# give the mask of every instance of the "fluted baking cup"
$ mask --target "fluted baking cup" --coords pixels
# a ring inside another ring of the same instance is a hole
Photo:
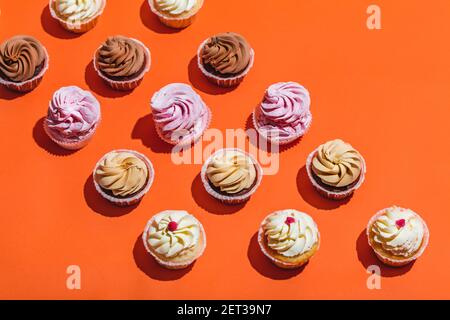
[[[198,219],[191,215],[197,222],[200,228],[200,232],[201,238],[199,238],[199,243],[196,245],[200,246],[200,247],[197,253],[191,257],[188,261],[180,263],[180,262],[167,261],[162,259],[153,252],[150,248],[148,244],[148,234],[150,227],[155,219],[156,215],[150,219],[147,224],[142,235],[142,239],[145,247],[148,253],[156,260],[158,264],[168,269],[175,270],[183,269],[188,267],[194,262],[202,256],[206,248],[207,243],[206,238],[206,234],[202,224]]]
[[[78,150],[86,146],[92,139],[101,121],[101,115],[97,122],[89,133],[77,139],[62,139],[54,135],[50,129],[46,120],[44,122],[43,127],[44,125],[44,130],[50,139],[55,143],[61,147],[67,150]]]
[[[204,47],[209,40],[209,38],[202,42],[202,43],[198,49],[197,54],[197,59],[198,67],[209,81],[217,85],[217,86],[225,88],[234,87],[240,84],[244,79],[254,65],[254,61],[255,53],[253,49],[250,50],[250,61],[248,66],[243,72],[236,76],[227,78],[223,78],[216,75],[206,70],[207,69],[203,66],[202,57],[202,52]]]
[[[129,38],[134,41],[143,47],[146,57],[146,65],[139,75],[132,79],[128,80],[119,81],[117,80],[113,80],[104,75],[101,71],[98,66],[97,59],[97,53],[102,47],[101,45],[97,50],[94,55],[93,62],[94,68],[99,76],[113,89],[119,91],[129,91],[134,89],[139,86],[143,79],[145,74],[149,72],[151,65],[151,53],[149,49],[140,41],[136,39]]]
[[[51,16],[58,21],[63,28],[71,32],[76,33],[84,33],[92,29],[97,25],[98,21],[104,10],[106,6],[106,0],[102,0],[102,4],[99,10],[96,15],[85,21],[79,21],[76,23],[72,23],[62,18],[57,14],[56,5],[57,0],[49,0],[49,7]]]
[[[249,200],[252,195],[256,192],[262,181],[263,175],[263,171],[259,163],[249,154],[239,149],[235,148],[228,148],[219,150],[209,157],[204,164],[201,171],[201,178],[205,189],[211,196],[220,201],[226,204],[230,204],[231,205],[243,203]],[[257,171],[257,179],[255,185],[246,193],[242,195],[236,196],[228,196],[224,194],[218,192],[214,190],[211,186],[208,178],[206,174],[207,169],[212,159],[216,156],[225,152],[233,152],[235,151],[241,153],[250,159],[253,163]]]
[[[183,15],[179,17],[166,15],[157,10],[154,0],[148,0],[148,3],[152,12],[156,15],[163,24],[171,28],[178,29],[182,29],[187,27],[195,21],[197,14],[201,9],[204,3],[204,0],[198,0],[198,4],[196,4],[197,8],[188,14],[187,15]]]
[[[323,196],[333,200],[341,200],[350,197],[356,190],[360,188],[363,183],[365,179],[366,169],[366,163],[364,159],[361,154],[360,156],[362,164],[362,168],[359,179],[355,185],[348,189],[343,191],[331,191],[322,186],[315,180],[314,175],[311,167],[312,161],[314,157],[318,152],[318,148],[310,154],[307,159],[306,164],[306,169],[309,179],[316,190]]]
[[[151,187],[153,183],[155,174],[153,165],[149,159],[144,155],[136,151],[123,149],[114,150],[104,155],[97,163],[93,171],[93,179],[95,187],[98,193],[104,198],[114,204],[121,207],[129,206],[133,205],[137,203],[147,194]],[[118,153],[123,152],[131,153],[140,159],[145,163],[148,169],[148,178],[145,186],[137,193],[125,198],[119,197],[115,197],[105,192],[97,182],[95,176],[96,170],[103,160],[105,156],[114,152]]]
[[[385,264],[394,267],[401,267],[407,265],[416,260],[423,254],[428,245],[429,241],[430,234],[429,229],[426,223],[418,214],[414,212],[415,216],[420,220],[423,225],[424,229],[424,235],[420,249],[411,257],[402,259],[399,256],[399,259],[393,259],[387,256],[375,249],[370,240],[370,231],[372,226],[380,216],[384,214],[389,208],[385,208],[385,209],[378,211],[370,220],[368,224],[366,229],[366,233],[369,245],[374,251],[378,259]]]

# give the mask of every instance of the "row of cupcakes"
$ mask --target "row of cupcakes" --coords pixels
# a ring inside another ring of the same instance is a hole
[[[275,212],[267,216],[260,225],[258,233],[258,242],[262,251],[267,258],[280,268],[289,269],[299,268],[309,262],[319,249],[321,241],[321,237],[317,224],[310,215],[293,209],[288,209]],[[169,269],[180,269],[188,267],[202,255],[206,247],[206,237],[205,230],[200,221],[186,211],[168,210],[157,214],[149,220],[142,234],[142,240],[147,251],[161,265]],[[394,206],[380,211],[371,218],[367,226],[366,231],[369,245],[374,251],[379,260],[390,266],[398,267],[406,265],[418,259],[423,253],[428,244],[429,238],[429,230],[423,219],[416,213],[411,210]]]
[[[141,82],[151,66],[151,52],[142,42],[136,39],[118,35],[110,37],[96,50],[93,59],[93,65],[99,76],[114,90],[126,91],[135,89]],[[215,35],[204,41],[200,46],[198,52],[198,66],[207,79],[219,86],[226,87],[236,86],[242,81],[253,65],[254,59],[254,52],[244,37],[238,34],[229,32]],[[49,55],[45,47],[35,37],[24,35],[18,35],[3,42],[0,46],[0,83],[10,89],[21,92],[27,92],[36,88],[41,81],[49,66]]]

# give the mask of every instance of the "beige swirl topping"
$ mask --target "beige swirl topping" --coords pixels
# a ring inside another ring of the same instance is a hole
[[[209,180],[216,188],[220,189],[221,192],[229,194],[237,194],[252,187],[256,179],[257,174],[256,172],[255,165],[251,159],[242,152],[228,150],[213,157],[208,166],[206,173]]]
[[[286,257],[293,257],[301,255],[311,250],[317,243],[319,238],[317,226],[311,217],[304,213],[294,210],[283,210],[275,213],[268,218],[263,226],[264,231],[267,238],[269,248]]]
[[[111,152],[105,156],[95,171],[95,181],[104,189],[111,191],[114,196],[119,196],[124,197],[132,195],[138,192],[143,188],[147,181],[149,172],[146,163],[131,152]]]
[[[312,169],[316,176],[325,184],[334,187],[347,187],[356,181],[359,177],[361,173],[363,165],[361,155],[349,144],[339,139],[337,140],[330,141],[319,147],[318,151],[312,162]]]
[[[162,212],[155,217],[148,230],[147,243],[156,253],[166,258],[173,258],[178,256],[187,250],[194,247],[198,244],[200,235],[200,227],[198,221],[191,215],[185,211],[174,211],[170,210]]]

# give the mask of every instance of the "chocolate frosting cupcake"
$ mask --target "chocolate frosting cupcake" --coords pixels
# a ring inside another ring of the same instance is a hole
[[[0,44],[0,76],[4,79],[13,82],[19,83],[27,81],[39,74],[43,67],[46,57],[45,50],[39,41],[33,37],[29,36],[16,36]]]

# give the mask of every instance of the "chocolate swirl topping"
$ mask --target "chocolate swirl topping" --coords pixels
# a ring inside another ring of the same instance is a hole
[[[39,73],[43,66],[46,56],[45,52],[40,42],[32,36],[16,36],[4,42],[0,47],[0,76],[5,79],[14,82],[23,82],[31,79]]]
[[[111,78],[115,79],[132,78],[140,74],[145,67],[146,56],[145,55],[145,50],[142,45],[131,39],[123,36],[115,36],[113,37],[109,37],[99,50],[97,52],[97,65],[102,73]]]
[[[215,35],[209,39],[203,48],[202,53],[202,61],[207,70],[224,77],[240,75],[249,65],[251,57],[251,49],[246,39],[238,34],[229,32]]]

